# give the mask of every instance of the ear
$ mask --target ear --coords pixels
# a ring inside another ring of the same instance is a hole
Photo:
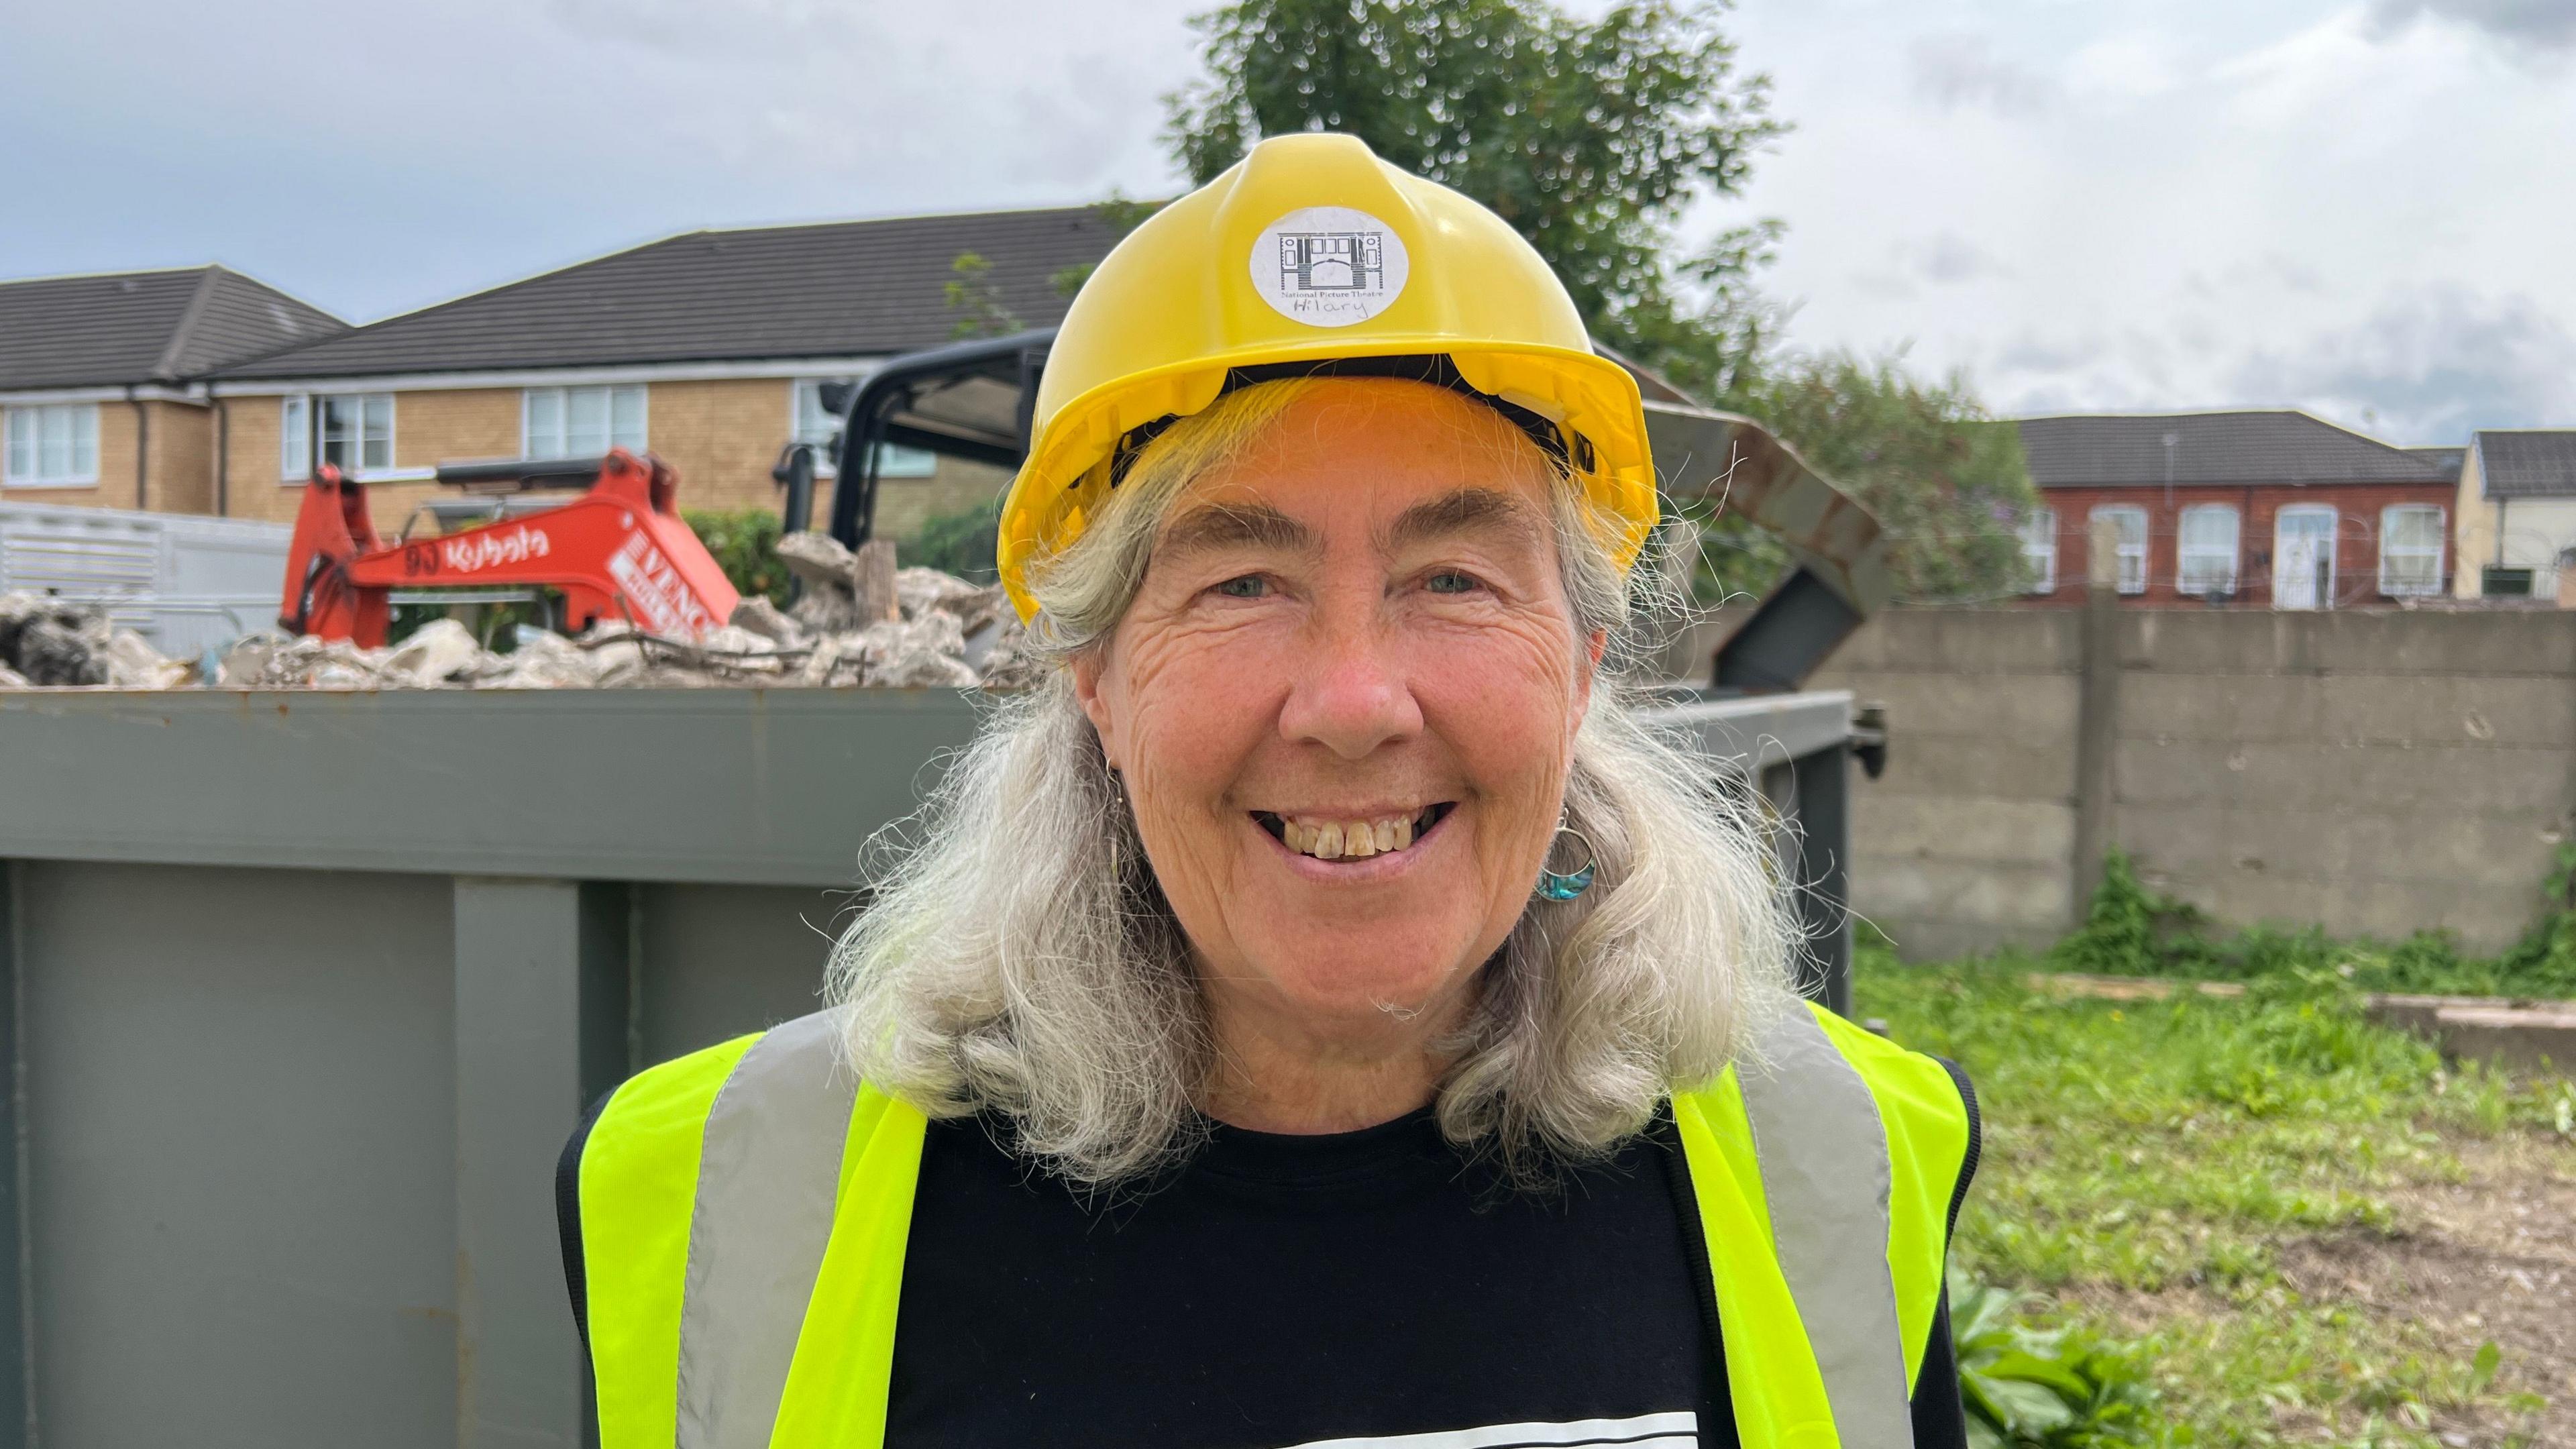
[[[1078,703],[1095,728],[1111,771],[1120,769],[1119,753],[1112,727],[1112,716],[1102,693],[1103,680],[1107,665],[1105,648],[1092,648],[1075,655],[1070,664],[1071,676]]]
[[[1587,638],[1585,667],[1578,671],[1574,691],[1574,716],[1578,724],[1587,714],[1594,681],[1606,653],[1607,633],[1602,630],[1593,630]]]

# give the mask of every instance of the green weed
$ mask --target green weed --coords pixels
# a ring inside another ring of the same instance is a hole
[[[2066,998],[2031,988],[2028,974],[2067,959],[2014,954],[1936,967],[1903,967],[1875,934],[1864,933],[1855,985],[1859,1010],[1887,1020],[1897,1041],[1962,1062],[1979,1088],[1986,1152],[1952,1251],[1953,1264],[1976,1280],[2039,1296],[2011,1305],[2011,1321],[2094,1347],[2132,1339],[2179,1444],[2365,1443],[2427,1444],[2435,1413],[2466,1408],[2510,1412],[2473,1345],[2436,1343],[2422,1329],[2299,1297],[2279,1276],[2279,1253],[2300,1238],[2393,1230],[2392,1189],[2462,1176],[2454,1143],[2515,1132],[2561,1136],[2576,1126],[2576,1087],[2445,1065],[2430,1046],[2365,1019],[2355,978],[2275,932],[2262,946],[2279,954],[2240,998],[2128,1003]],[[2129,1442],[2024,1438],[1996,1443]]]
[[[2197,908],[2146,888],[2125,853],[2112,852],[2083,924],[2046,953],[2050,969],[2091,974],[2243,981],[2303,972],[2331,972],[2367,991],[2576,998],[2576,844],[2561,846],[2531,926],[2514,946],[2492,958],[2467,954],[2447,932],[2422,932],[2397,943],[2337,940],[2315,927],[2252,926],[2230,933],[2218,932]]]

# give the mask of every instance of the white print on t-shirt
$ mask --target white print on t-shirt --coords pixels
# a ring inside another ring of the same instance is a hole
[[[1285,1449],[1572,1449],[1576,1446],[1619,1446],[1623,1449],[1698,1449],[1696,1412],[1678,1411],[1618,1419],[1595,1419],[1556,1423],[1523,1423],[1392,1436],[1339,1438],[1289,1446]]]

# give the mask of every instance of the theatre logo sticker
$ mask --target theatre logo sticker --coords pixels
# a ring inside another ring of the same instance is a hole
[[[1384,311],[1401,294],[1408,276],[1408,258],[1401,238],[1377,217],[1351,208],[1313,207],[1289,213],[1268,226],[1256,241],[1250,258],[1252,281],[1266,302],[1285,317],[1314,327],[1341,327],[1365,321]]]

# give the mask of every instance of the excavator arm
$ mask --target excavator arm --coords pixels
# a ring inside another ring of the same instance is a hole
[[[728,622],[740,598],[718,564],[673,507],[677,477],[664,462],[620,448],[599,459],[446,465],[439,470],[440,481],[473,487],[547,485],[589,476],[590,489],[559,507],[439,536],[382,544],[369,521],[364,487],[325,463],[309,483],[290,552],[280,623],[290,630],[376,646],[384,641],[393,589],[537,584],[562,591],[566,605],[566,627],[578,631],[602,616],[620,617],[657,636],[693,640]]]

